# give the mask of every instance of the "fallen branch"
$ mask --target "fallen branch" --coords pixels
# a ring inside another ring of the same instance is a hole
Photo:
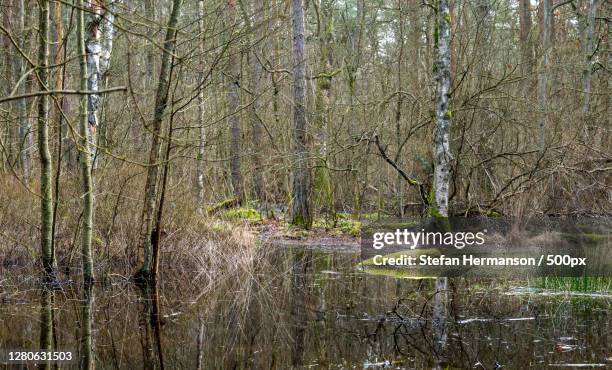
[[[410,185],[418,187],[421,199],[423,205],[429,205],[425,189],[425,185],[415,179],[410,177],[387,155],[385,150],[380,143],[379,139],[377,135],[375,135],[374,140],[382,158],[389,164],[399,173],[401,177],[407,181]]]

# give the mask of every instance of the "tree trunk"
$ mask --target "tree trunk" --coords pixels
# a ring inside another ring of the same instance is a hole
[[[306,61],[305,52],[304,23],[304,13],[302,4],[302,0],[292,0],[293,55],[294,101],[293,134],[294,138],[293,149],[293,160],[292,199],[292,224],[299,225],[309,228],[312,222],[310,213],[309,194],[310,179],[307,142],[307,132],[305,110],[305,65]]]
[[[542,37],[543,53],[539,67],[538,82],[538,97],[540,109],[539,132],[539,144],[540,150],[544,150],[546,143],[545,136],[546,124],[548,119],[549,109],[548,92],[551,45],[552,16],[551,11],[552,6],[551,3],[552,0],[543,0],[543,7],[542,28],[541,33]]]
[[[154,52],[155,46],[149,41],[147,47],[145,58],[145,87],[152,85],[153,76],[155,68]],[[155,9],[154,0],[144,0],[145,15],[146,15],[148,21],[152,23],[150,25],[147,29],[147,36],[150,41],[154,39],[156,19],[156,14]]]
[[[196,184],[198,195],[198,209],[201,213],[204,199],[204,168],[205,146],[205,131],[204,124],[205,120],[204,93],[204,63],[200,63],[200,71],[198,75],[198,82],[200,85],[198,92],[198,129],[199,137],[198,152],[196,166]],[[200,57],[203,61],[205,50],[203,32],[204,34],[204,0],[200,0],[198,3],[198,29],[200,34],[200,38],[197,42],[200,53]]]
[[[164,46],[165,51],[162,56],[162,61],[156,95],[156,100],[153,120],[150,126],[153,136],[150,150],[149,163],[145,188],[145,195],[141,226],[141,243],[144,248],[144,259],[143,264],[138,275],[146,278],[150,277],[153,260],[152,241],[153,231],[153,220],[156,213],[155,210],[158,190],[159,162],[161,144],[160,137],[162,133],[162,124],[167,104],[171,74],[172,54],[175,50],[178,19],[183,0],[173,0],[171,14],[168,22]]]
[[[403,0],[398,0],[398,23],[396,31],[396,42],[399,43],[397,63],[397,96],[395,116],[395,127],[397,151],[396,156],[396,163],[401,166],[401,145],[402,141],[401,132],[401,117],[403,102],[403,95],[400,91],[402,90],[402,63],[404,56],[404,21],[402,5]],[[396,178],[397,200],[398,213],[401,219],[404,217],[404,180],[399,173]],[[411,67],[415,68],[418,66],[413,66]]]
[[[584,97],[582,110],[585,115],[589,113],[590,107],[590,95],[591,87],[592,67],[594,34],[596,11],[596,0],[588,0],[588,11],[584,36],[584,58],[583,81],[583,87]]]
[[[330,123],[330,103],[332,91],[333,67],[333,0],[321,0],[319,8],[318,30],[319,52],[319,75],[317,79],[315,101],[317,132],[318,161],[315,171],[315,184],[316,206],[324,204],[327,209],[327,213],[335,216],[330,172],[328,166],[328,148],[327,135]]]
[[[19,146],[18,145],[20,164],[25,182],[29,182],[31,174],[31,148],[33,144],[33,139],[31,122],[28,116],[26,98],[17,100],[17,109],[19,120],[18,130]],[[16,0],[17,28],[18,41],[21,48],[26,51],[25,11],[26,12],[24,0]],[[16,79],[20,79],[25,72],[23,57],[15,52],[14,63],[15,75]],[[26,94],[26,84],[24,79],[19,85],[17,94]]]
[[[532,26],[532,22],[530,0],[520,0],[519,8],[520,36],[521,58],[521,66],[522,76],[524,80],[524,86],[528,87],[531,74],[533,73],[533,48],[530,35]]]
[[[87,56],[88,90],[97,92],[103,82],[110,63],[110,59],[112,51],[114,32],[114,27],[113,23],[114,19],[114,0],[111,0],[106,7],[102,7],[101,0],[97,0],[86,3],[88,11],[87,17],[87,23],[85,27],[87,37],[86,38],[85,45]],[[97,94],[88,94],[88,101],[89,143],[91,143],[92,151],[92,156],[95,160],[96,154],[96,132],[100,128],[99,113],[101,96]]]
[[[241,171],[241,132],[239,110],[240,98],[239,94],[240,82],[240,56],[239,52],[235,46],[236,41],[232,39],[237,27],[236,16],[236,0],[228,0],[228,29],[232,30],[232,35],[227,42],[232,43],[228,49],[229,57],[227,68],[227,78],[228,84],[227,89],[227,95],[230,132],[230,167],[231,179],[234,196],[238,204],[242,204],[244,198],[242,172]]]
[[[109,68],[112,54],[115,32],[114,22],[115,20],[115,4],[121,0],[110,0],[106,2],[106,7],[104,11],[100,26],[101,34],[100,40],[101,46],[99,65],[99,84],[104,88],[106,88],[108,77],[107,73]],[[105,122],[104,117],[101,118],[102,112],[95,112],[98,114],[98,118],[100,125],[100,129],[98,143],[99,146],[104,147],[108,145],[108,135],[109,131],[108,122]],[[100,102],[101,97],[99,97],[98,105],[97,109],[99,110],[101,105]]]
[[[41,221],[41,240],[42,262],[44,271],[48,278],[55,276],[55,261],[52,243],[53,205],[52,188],[52,161],[49,146],[49,140],[48,136],[49,126],[49,95],[43,95],[38,98],[38,147],[41,165],[40,177]],[[38,58],[38,77],[40,90],[45,91],[48,87],[48,71],[47,67],[49,58],[49,2],[45,0],[38,0],[39,11],[38,38],[39,43]]]
[[[262,203],[264,200],[264,188],[262,173],[263,167],[261,161],[261,152],[263,148],[262,141],[262,123],[259,116],[262,106],[261,101],[263,69],[260,60],[263,60],[264,51],[266,47],[266,43],[262,41],[260,46],[254,48],[251,54],[250,66],[251,71],[250,82],[250,91],[252,92],[254,101],[249,108],[249,113],[252,130],[253,156],[254,171],[253,174],[254,188],[257,199]],[[253,28],[253,34],[258,34],[257,29],[260,27],[267,32],[269,27],[264,27],[264,7],[263,0],[257,0],[254,7],[255,17],[254,16],[255,24]]]
[[[90,137],[91,115],[87,108],[92,109],[91,105],[91,95],[81,95],[79,105],[79,141],[78,146],[81,153],[79,155],[81,167],[83,199],[83,215],[82,220],[81,243],[84,283],[87,290],[90,287],[94,280],[92,252],[93,208],[93,187],[91,171]],[[77,0],[77,39],[80,70],[80,90],[86,90],[93,87],[89,84],[92,78],[90,74],[96,74],[96,72],[88,73],[88,65],[91,65],[91,55],[86,55],[85,24],[84,5],[83,0]],[[90,53],[92,49],[87,49],[87,54]],[[88,21],[88,27],[91,27]],[[88,33],[93,31],[88,30]]]
[[[451,155],[449,141],[450,130],[452,113],[450,107],[450,92],[451,84],[450,65],[451,61],[450,56],[450,42],[451,36],[450,21],[449,0],[439,0],[437,25],[438,29],[437,54],[437,58],[435,69],[437,86],[436,99],[436,127],[434,147],[434,200],[435,202],[432,207],[433,215],[445,218],[448,216],[449,176]]]

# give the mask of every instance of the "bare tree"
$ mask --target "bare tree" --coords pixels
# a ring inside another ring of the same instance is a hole
[[[91,114],[90,109],[95,109],[90,105],[93,94],[90,95],[81,95],[79,98],[79,140],[78,145],[80,152],[79,158],[80,158],[82,182],[83,215],[82,220],[81,243],[84,283],[85,287],[89,288],[94,280],[92,250],[93,214],[94,201],[91,168],[92,156],[90,152],[90,140]],[[80,89],[83,91],[87,90],[88,86],[92,87],[91,82],[92,78],[88,71],[88,65],[92,64],[91,49],[86,53],[86,43],[92,39],[85,40],[85,26],[84,5],[83,0],[77,0],[77,37],[80,71]],[[97,92],[97,83],[93,86],[96,90]],[[88,34],[91,35],[92,30],[88,30]],[[95,110],[93,116],[95,120]]]
[[[228,49],[229,55],[226,74],[227,76],[227,96],[230,132],[230,169],[232,185],[235,199],[237,204],[242,204],[244,198],[243,185],[243,181],[241,169],[241,131],[239,110],[240,98],[239,94],[241,74],[240,67],[240,53],[236,47],[234,37],[237,30],[236,5],[236,0],[228,0],[228,26],[232,31],[230,38],[231,47]]]
[[[589,114],[590,106],[591,81],[593,66],[592,60],[593,58],[593,54],[594,34],[596,13],[597,1],[595,0],[588,0],[588,10],[586,20],[586,26],[584,32],[584,52],[583,87],[584,94],[583,103],[583,114]]]
[[[520,37],[521,59],[521,66],[522,76],[526,81],[530,80],[530,77],[533,72],[533,47],[531,39],[532,20],[530,0],[520,0],[519,7]],[[530,85],[526,82],[525,82],[525,86]]]
[[[205,145],[205,130],[204,126],[205,118],[204,81],[203,80],[205,76],[204,71],[204,65],[202,61],[200,64],[200,71],[198,75],[198,81],[200,85],[198,89],[198,132],[199,136],[197,162],[196,163],[196,185],[198,193],[198,208],[201,213],[204,198],[204,167]],[[204,0],[200,0],[198,3],[198,29],[201,37],[197,41],[200,54],[203,61],[205,51],[204,42]]]
[[[159,164],[161,145],[162,125],[168,101],[170,83],[172,66],[172,55],[176,46],[177,25],[183,0],[173,0],[172,5],[172,9],[167,26],[158,85],[157,89],[153,120],[150,126],[150,129],[153,135],[149,157],[149,164],[145,189],[145,194],[141,225],[141,242],[144,248],[144,260],[138,276],[147,278],[151,276],[153,261],[152,238],[155,232],[153,220],[155,215],[157,197],[158,197]]]
[[[263,148],[262,141],[262,124],[260,115],[262,104],[261,93],[262,95],[263,69],[261,63],[265,50],[266,41],[262,41],[258,46],[254,46],[251,52],[250,59],[250,66],[251,72],[249,84],[254,101],[249,108],[249,113],[252,133],[254,174],[253,172],[253,183],[256,196],[259,201],[264,201],[264,186],[262,172],[263,169],[261,156],[261,152]],[[254,35],[259,34],[255,31],[260,29],[268,31],[267,22],[264,25],[264,7],[263,0],[257,0],[254,5],[255,25],[252,27]]]
[[[26,99],[22,98],[17,101],[17,111],[19,123],[18,125],[19,153],[20,163],[24,179],[29,182],[31,174],[31,148],[33,145],[32,127],[30,119],[28,117]],[[15,0],[16,25],[19,45],[22,49],[26,49],[25,20],[25,4],[24,0]],[[26,73],[23,57],[15,52],[13,61],[14,75],[18,79],[17,83],[19,84],[17,92],[22,95],[26,93],[26,86],[24,73]]]
[[[539,145],[541,150],[544,150],[546,143],[545,136],[546,124],[548,119],[549,111],[548,91],[551,48],[552,19],[552,0],[543,0],[543,24],[541,32],[543,52],[539,67],[538,78],[538,97],[540,109],[539,130]]]
[[[49,95],[40,95],[38,105],[38,147],[40,158],[40,189],[41,211],[41,239],[42,261],[44,271],[49,278],[55,274],[55,260],[52,237],[53,211],[52,180],[52,161],[49,146]],[[38,67],[37,71],[40,90],[44,91],[48,89],[49,75],[47,67],[49,58],[49,2],[45,0],[38,0],[39,13],[38,36],[39,45],[38,54]]]
[[[293,77],[294,81],[293,134],[294,138],[293,149],[293,159],[292,202],[291,223],[295,225],[299,225],[309,228],[312,222],[310,211],[309,191],[310,185],[310,173],[308,157],[307,134],[305,104],[305,65],[306,61],[305,52],[304,21],[304,13],[302,4],[302,0],[292,0],[293,46]]]
[[[451,57],[450,46],[451,33],[449,4],[448,0],[439,0],[438,7],[438,12],[437,33],[438,37],[437,44],[437,58],[434,69],[436,74],[435,77],[437,85],[436,96],[436,126],[434,146],[434,181],[433,188],[435,196],[435,202],[432,207],[433,216],[448,217],[449,178],[451,154],[449,140],[452,113],[450,106],[451,77],[450,72]]]

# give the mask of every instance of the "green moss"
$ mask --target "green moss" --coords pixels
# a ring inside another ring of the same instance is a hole
[[[239,220],[256,221],[260,221],[262,218],[261,214],[256,210],[252,208],[240,207],[241,208],[230,209],[223,213],[222,218],[229,220]]]
[[[361,232],[361,229],[362,223],[358,221],[346,220],[340,220],[338,223],[338,227],[343,234],[348,234],[352,236],[359,236]]]
[[[237,202],[235,198],[230,198],[222,201],[211,206],[207,209],[207,214],[211,215],[217,212],[222,209],[226,209],[231,208],[236,205],[237,205]]]

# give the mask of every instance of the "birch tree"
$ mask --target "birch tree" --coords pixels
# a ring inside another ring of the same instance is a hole
[[[451,61],[450,56],[450,44],[451,34],[450,21],[449,0],[439,0],[438,8],[437,33],[438,37],[437,42],[437,59],[435,63],[434,70],[437,87],[436,92],[436,123],[434,143],[434,182],[433,186],[435,203],[432,206],[433,216],[448,217],[449,178],[451,153],[450,151],[449,140],[452,112],[450,108],[450,92],[451,84],[450,65]]]
[[[86,288],[90,287],[94,280],[92,252],[91,241],[92,243],[93,221],[93,187],[91,171],[91,165],[92,157],[90,153],[90,142],[91,112],[89,112],[91,101],[91,95],[81,95],[79,99],[79,141],[78,146],[81,152],[79,156],[81,166],[83,210],[81,238],[82,261],[83,265],[84,284]],[[77,39],[80,70],[80,83],[79,88],[83,91],[87,90],[89,82],[91,81],[91,74],[88,73],[88,66],[91,62],[91,57],[86,50],[84,5],[82,0],[77,0]]]
[[[87,57],[87,89],[95,93],[88,95],[88,105],[87,109],[89,128],[90,143],[95,144],[96,134],[96,130],[100,127],[99,116],[99,112],[101,97],[97,93],[105,78],[109,66],[112,51],[114,32],[114,6],[115,0],[110,0],[104,7],[101,0],[87,2],[88,15],[87,16],[85,48]],[[92,150],[95,158],[95,145],[92,145]]]
[[[42,263],[45,274],[49,277],[55,276],[55,260],[52,240],[53,208],[52,183],[52,161],[49,146],[49,95],[41,95],[38,99],[38,147],[40,159],[40,186],[41,216],[41,241]],[[49,11],[49,2],[45,0],[38,0],[39,15],[38,32],[38,66],[37,71],[40,91],[44,91],[48,89],[49,73],[47,68],[49,59],[49,24],[50,20]]]
[[[184,0],[173,0],[171,13],[167,26],[161,65],[155,103],[153,119],[150,125],[150,129],[153,135],[150,150],[143,210],[141,224],[141,243],[144,249],[144,257],[143,264],[137,276],[147,278],[151,277],[153,259],[152,240],[155,230],[153,230],[153,220],[155,215],[157,195],[158,195],[159,164],[161,145],[162,125],[167,105],[171,76],[172,58],[176,45],[177,26],[180,12]]]
[[[434,69],[437,86],[436,91],[436,128],[434,142],[434,182],[433,187],[434,195],[433,216],[444,220],[448,219],[449,179],[451,154],[449,141],[452,113],[450,106],[451,72],[451,52],[450,48],[451,36],[451,22],[449,4],[449,0],[439,0],[437,12],[437,58]],[[448,282],[446,277],[436,278],[432,325],[434,348],[437,359],[435,368],[443,368],[445,361],[444,355],[447,338],[446,322],[447,310],[447,292]],[[446,226],[445,221],[441,225]]]
[[[304,14],[302,0],[292,0],[293,58],[294,101],[293,112],[293,155],[292,202],[291,223],[295,225],[299,225],[309,228],[312,222],[310,211],[309,196],[310,176],[308,158],[307,135],[305,104],[305,65],[306,61],[305,52],[304,21]]]

